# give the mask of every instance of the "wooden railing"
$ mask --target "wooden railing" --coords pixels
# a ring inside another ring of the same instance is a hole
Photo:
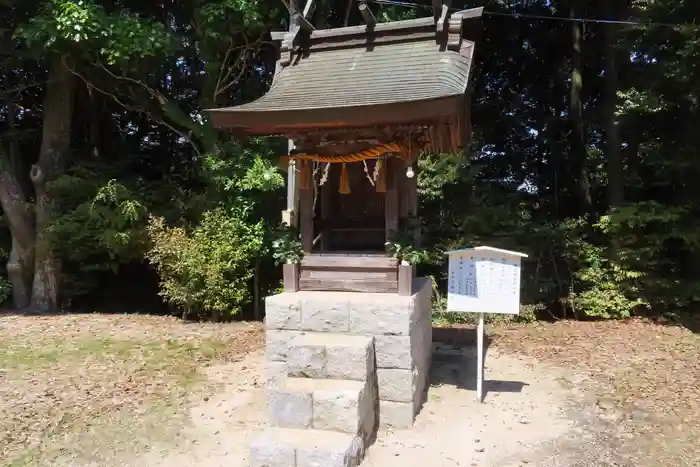
[[[413,280],[415,276],[415,267],[398,264],[397,260],[382,254],[353,252],[345,253],[338,252],[334,253],[307,254],[300,264],[284,264],[284,286],[285,292],[294,292],[299,290],[318,291],[337,291],[375,293],[396,293],[400,295],[413,295]]]

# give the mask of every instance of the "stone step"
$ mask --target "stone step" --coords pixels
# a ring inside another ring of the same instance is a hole
[[[360,381],[366,381],[374,375],[374,338],[370,336],[357,336],[329,333],[316,333],[308,332],[295,338],[290,347],[288,358],[288,375],[292,377],[323,378],[338,379]]]
[[[250,453],[251,467],[358,467],[364,454],[363,440],[358,436],[342,433],[319,430],[308,430],[284,428],[270,428],[264,432],[252,442]]]
[[[375,384],[371,381],[362,382],[358,381],[288,377],[277,386],[268,390],[268,403],[272,424],[278,427],[287,428],[327,430],[357,435],[361,435],[363,439],[369,439],[375,427],[376,416],[375,403],[377,399]]]

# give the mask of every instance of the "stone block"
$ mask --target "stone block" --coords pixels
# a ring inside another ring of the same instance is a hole
[[[372,403],[374,398],[367,388],[372,386],[365,382],[342,380],[288,377],[278,389],[283,392],[299,394],[312,400],[312,417],[311,426],[315,429],[337,431],[352,434],[360,433],[364,417],[372,414]]]
[[[361,438],[354,436],[349,441],[344,440],[332,443],[318,443],[314,445],[302,446],[298,448],[296,460],[297,462],[297,467],[357,467],[360,463],[363,453],[363,443]]]
[[[374,368],[374,340],[372,337],[356,336],[346,336],[348,337],[333,336],[335,342],[330,342],[326,348],[326,376],[330,378],[361,381],[366,381],[372,376]]]
[[[363,395],[364,398],[361,404],[361,433],[364,440],[369,440],[376,430],[377,426],[378,413],[379,409],[377,391],[377,386],[375,378],[373,376],[366,384],[365,391]]]
[[[297,293],[284,293],[271,296],[265,297],[265,325],[267,330],[301,330],[301,301]]]
[[[354,435],[309,429],[270,428],[251,443],[251,467],[358,467],[364,454],[364,446],[362,440]]]
[[[385,369],[377,368],[378,392],[379,399],[384,401],[405,402],[413,402],[417,384],[417,372],[415,368],[411,370],[401,369]]]
[[[302,301],[301,316],[301,326],[303,330],[315,332],[330,332],[345,333],[349,332],[350,318],[349,306],[346,294],[329,292],[314,292],[318,295],[311,296],[307,293]]]
[[[411,327],[411,317],[413,310],[413,297],[402,297],[389,294],[379,294],[374,300],[360,299],[350,302],[350,333],[362,335],[400,335],[409,336]]]
[[[266,330],[266,357],[268,361],[278,361],[287,362],[289,351],[293,346],[296,339],[304,334],[298,331],[278,330]]]
[[[352,434],[362,433],[363,417],[371,416],[371,411],[367,406],[372,402],[366,393],[366,383],[362,384],[358,382],[342,381],[342,383],[355,383],[334,387],[322,387],[313,391],[313,418],[312,425],[314,429],[337,431]]]
[[[414,346],[412,341],[417,340],[410,336],[375,336],[376,356],[376,364],[378,368],[393,369],[411,369],[413,365],[412,351]]]
[[[432,321],[432,285],[430,279],[423,277],[414,278],[414,286],[415,296],[417,297],[416,306],[416,311],[414,315],[414,318],[416,322],[426,319],[430,322]]]
[[[280,388],[270,388],[268,391],[268,408],[270,412],[271,420],[274,426],[286,428],[306,428],[310,427],[312,420],[312,394],[286,389],[283,384]]]
[[[264,433],[252,442],[250,448],[250,467],[296,467],[296,448],[290,443],[279,436],[273,431],[269,431]]]
[[[266,363],[265,376],[265,383],[266,387],[276,387],[287,377],[288,373],[288,366],[286,362],[276,361],[272,361],[268,360]]]
[[[415,414],[414,404],[411,402],[398,402],[379,400],[379,412],[380,410],[379,421],[380,427],[385,428],[408,429],[412,427],[413,425]]]
[[[426,321],[418,324],[411,334],[410,338],[411,356],[414,364],[422,368],[429,366],[432,352],[432,326],[430,322]]]
[[[374,339],[370,336],[353,336],[344,334],[307,332],[296,340],[288,355],[289,375],[297,377],[324,378],[364,381],[372,374],[374,366]]]
[[[419,413],[423,405],[427,399],[427,395],[430,385],[429,374],[430,370],[429,366],[424,369],[417,367],[416,370],[417,375],[416,378],[416,388],[413,400],[415,414]]]
[[[288,375],[293,377],[322,378],[326,378],[326,347],[322,345],[310,345],[304,342],[305,338],[299,338],[296,343],[290,350],[288,356]]]

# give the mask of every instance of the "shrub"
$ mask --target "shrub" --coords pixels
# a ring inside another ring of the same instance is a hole
[[[62,261],[62,296],[68,301],[77,296],[92,292],[98,287],[104,273],[115,274],[121,265],[142,260],[146,245],[145,229],[148,211],[142,201],[141,190],[130,188],[114,179],[106,180],[98,173],[85,168],[75,168],[52,182],[49,187],[56,202],[56,213],[49,230],[51,245]]]
[[[242,306],[250,301],[249,282],[253,275],[252,263],[262,253],[264,229],[263,223],[247,223],[248,209],[238,207],[229,209],[218,208],[204,213],[202,220],[190,233],[181,227],[168,227],[162,217],[150,217],[147,231],[153,246],[147,254],[148,261],[157,269],[160,280],[160,296],[168,303],[181,309],[184,317],[212,318],[218,320],[232,317],[241,311]]]

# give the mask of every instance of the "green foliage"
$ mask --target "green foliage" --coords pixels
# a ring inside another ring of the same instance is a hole
[[[162,24],[142,18],[127,11],[116,14],[109,14],[90,0],[51,0],[46,4],[38,15],[32,17],[28,24],[18,28],[15,35],[31,47],[40,46],[47,48],[57,48],[64,51],[75,50],[75,46],[88,42],[83,52],[96,57],[102,57],[110,65],[126,66],[130,62],[148,57],[158,57],[168,50],[171,38]]]
[[[277,265],[284,264],[298,264],[302,261],[304,254],[303,248],[298,231],[285,224],[281,224],[275,232],[274,239],[272,242],[273,257]]]
[[[648,201],[621,206],[599,220],[598,228],[614,241],[617,263],[628,272],[639,274],[634,279],[635,288],[631,291],[644,302],[662,310],[672,308],[688,306],[700,298],[700,285],[683,279],[695,273],[696,267],[694,263],[700,249],[700,233],[696,211],[693,206],[662,204],[652,201]]]
[[[419,247],[416,242],[417,234],[419,227],[419,223],[404,223],[389,241],[385,244],[388,254],[400,262],[405,262],[411,265],[418,265],[428,260],[429,252]]]
[[[250,141],[248,147],[236,142],[228,142],[218,145],[215,151],[205,155],[203,159],[204,172],[212,189],[223,192],[227,197],[230,193],[241,192],[265,192],[274,191],[284,187],[284,178],[270,162],[274,156],[268,140],[262,139]]]
[[[444,197],[444,188],[448,186],[460,183],[464,174],[465,166],[463,162],[464,157],[462,153],[444,154],[438,154],[428,153],[422,155],[418,162],[419,168],[417,181],[419,192],[424,202],[437,201]]]
[[[482,19],[472,80],[472,142],[463,154],[422,154],[417,166],[423,249],[414,243],[412,233],[404,230],[386,246],[391,255],[419,266],[419,274],[435,276],[436,292],[445,290],[447,269],[442,252],[456,247],[490,245],[529,253],[523,265],[522,307],[539,315],[611,318],[695,308],[700,300],[700,178],[699,137],[700,34],[692,24],[698,20],[697,5],[687,0],[636,0],[631,4],[615,0],[582,6],[573,2],[485,2],[487,10],[557,16],[573,7],[578,16],[639,20],[644,26],[588,24],[581,45],[583,68],[572,71],[571,29],[563,22],[549,21],[550,28],[521,17],[489,16]],[[0,79],[7,111],[0,115],[2,149],[10,163],[1,168],[14,172],[30,202],[34,191],[26,175],[40,147],[47,55],[60,54],[79,76],[71,140],[69,172],[49,184],[56,203],[50,239],[63,265],[63,294],[69,298],[100,289],[103,280],[117,276],[124,265],[151,261],[160,276],[162,294],[168,302],[194,315],[220,317],[238,311],[256,295],[250,283],[251,263],[259,270],[257,297],[277,286],[279,271],[272,263],[300,260],[298,237],[276,238],[275,229],[283,202],[284,177],[272,163],[287,147],[277,138],[241,139],[215,131],[203,109],[249,102],[265,92],[275,71],[277,52],[269,43],[268,31],[288,28],[288,12],[282,1],[244,0],[194,0],[186,2],[127,3],[98,0],[17,1],[0,8],[7,18],[0,39]],[[340,26],[346,14],[347,0],[319,1],[313,20],[318,28]],[[430,10],[371,4],[381,22],[431,15]],[[567,111],[574,96],[580,98],[584,112],[579,125]],[[605,59],[615,52],[618,80]],[[614,171],[615,146],[619,147],[621,174]],[[647,25],[654,22],[689,24],[673,28]],[[572,96],[570,85],[573,76],[582,93]],[[351,9],[350,24],[361,22],[358,10]],[[454,1],[453,8],[470,8],[471,2]],[[610,188],[618,189],[623,199],[611,199]],[[163,220],[147,229],[149,215]],[[3,250],[10,246],[7,232],[2,237]],[[444,316],[446,322],[460,322],[460,316]],[[610,138],[616,128],[619,142]]]
[[[221,32],[242,24],[245,27],[257,26],[261,27],[266,16],[271,12],[268,7],[272,6],[272,10],[279,9],[281,5],[266,5],[268,8],[262,8],[259,0],[225,0],[213,2],[205,2],[198,10],[197,14],[200,26],[205,33],[213,40],[220,41],[225,38],[221,36]]]
[[[378,13],[377,18],[380,23],[403,20],[414,19],[418,17],[417,13],[418,13],[415,9],[405,8],[389,5],[382,5],[382,6]]]
[[[447,311],[447,296],[442,292],[438,283],[434,276],[429,276],[432,286],[432,320],[435,325],[447,327],[455,325],[471,325],[476,326],[478,323],[478,314],[474,313],[469,313],[453,312]],[[537,320],[544,310],[543,304],[521,304],[518,315],[494,314],[486,314],[484,320],[486,324],[532,323]]]
[[[649,305],[639,297],[638,279],[644,276],[642,272],[627,269],[620,262],[611,260],[606,257],[607,249],[582,242],[577,250],[579,257],[579,269],[575,270],[573,275],[575,282],[569,296],[570,302],[575,314],[579,310],[586,316],[601,318],[629,318],[639,307]]]
[[[634,88],[623,91],[618,91],[617,96],[620,101],[615,112],[617,116],[630,115],[634,113],[641,114],[648,114],[660,112],[665,109],[665,104],[661,98],[649,92],[640,91]]]
[[[5,278],[0,278],[0,304],[4,304],[11,298],[12,294],[12,286],[9,280]]]
[[[268,159],[263,158],[257,153],[253,159],[252,165],[248,168],[239,185],[242,190],[250,190],[273,191],[284,187],[285,183],[284,178],[278,169],[272,166]],[[228,187],[230,182],[226,182]]]
[[[263,249],[264,226],[261,222],[251,223],[248,217],[248,208],[239,207],[229,210],[220,208],[204,213],[201,222],[190,232],[181,227],[169,227],[162,217],[150,217],[147,231],[153,247],[145,254],[160,276],[160,295],[166,302],[179,308],[185,317],[211,317],[218,319],[233,317],[241,311],[242,306],[250,301],[249,284],[253,274],[253,263]]]
[[[121,265],[141,260],[146,248],[145,228],[149,209],[143,204],[143,195],[112,179],[104,182],[99,173],[84,167],[77,167],[50,183],[48,188],[52,196],[59,200],[57,211],[49,230],[49,239],[54,250],[62,260],[64,267],[64,296],[72,297],[92,291],[100,281],[100,273],[108,272],[116,273]]]
[[[486,314],[484,320],[485,324],[492,325],[504,325],[518,323],[532,323],[537,321],[543,307],[540,305],[522,305],[518,315],[498,314]],[[478,314],[472,313],[446,312],[441,305],[434,305],[432,313],[432,321],[436,326],[447,327],[457,325],[465,325],[476,326],[478,323]]]

